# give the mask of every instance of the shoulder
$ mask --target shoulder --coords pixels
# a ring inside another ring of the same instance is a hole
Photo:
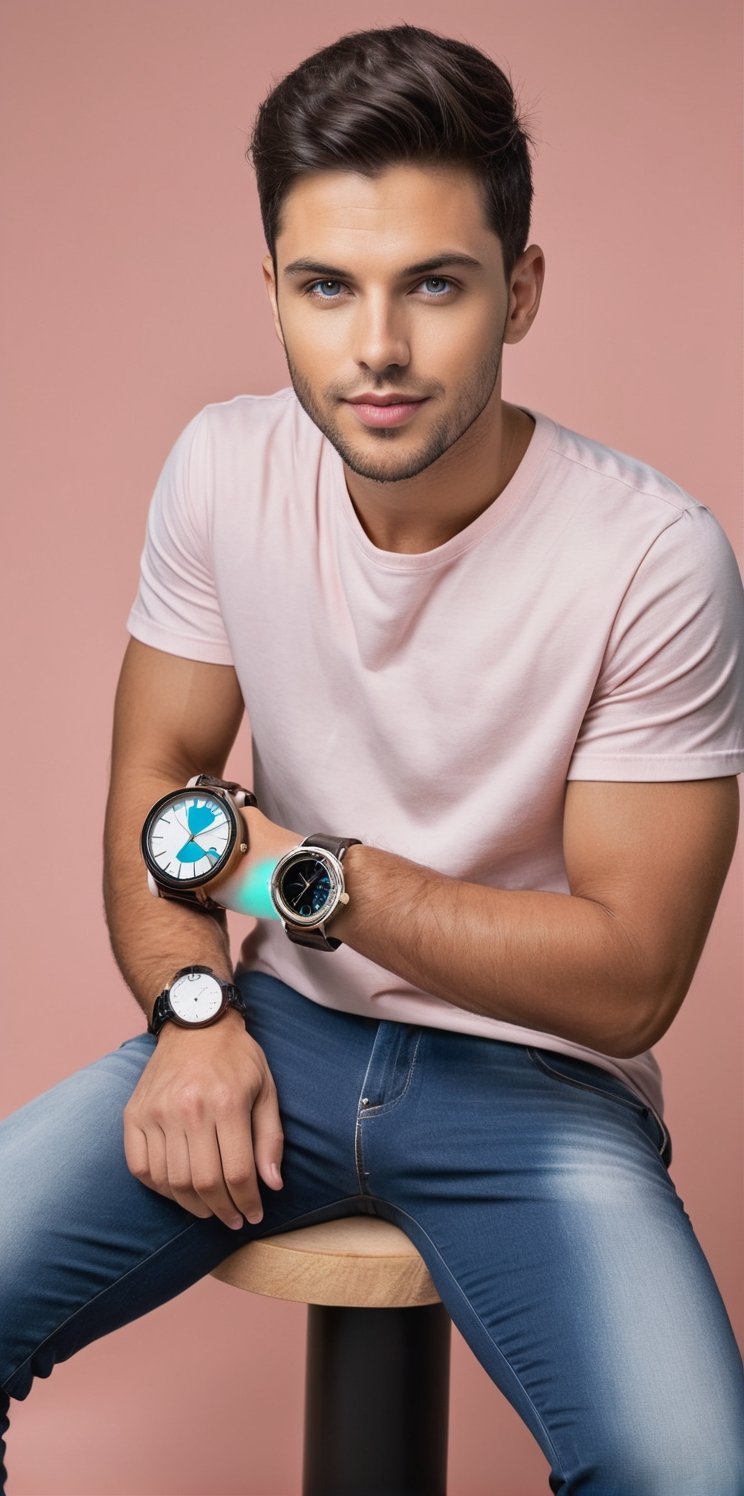
[[[736,561],[724,528],[711,509],[669,475],[637,457],[554,421],[545,473],[548,499],[569,508],[579,528],[586,555],[603,556],[624,567],[629,580],[639,566],[662,564],[666,558],[672,566],[694,572],[701,579],[722,573],[735,584],[739,577]]]
[[[195,419],[199,421],[204,442],[212,448],[216,455],[250,456],[254,458],[261,444],[269,444],[275,439],[281,443],[282,453],[289,457],[323,441],[322,434],[306,414],[291,386],[269,394],[239,394],[227,400],[212,402],[204,406]]]
[[[564,478],[571,478],[574,484],[594,496],[597,502],[610,508],[629,504],[634,498],[646,501],[646,508],[655,513],[661,522],[670,522],[682,513],[701,507],[698,500],[671,477],[638,457],[614,447],[555,422],[551,451],[555,467],[562,471]]]

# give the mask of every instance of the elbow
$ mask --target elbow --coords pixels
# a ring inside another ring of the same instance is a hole
[[[645,985],[641,993],[637,990],[627,996],[623,1006],[625,1022],[617,1025],[604,1052],[616,1058],[629,1059],[643,1054],[659,1042],[671,1025],[689,989],[689,979],[680,980],[676,974],[663,982]]]
[[[606,1045],[602,1052],[614,1058],[621,1059],[631,1059],[643,1054],[656,1044],[661,1035],[650,1031],[639,1032],[634,1035],[628,1033]]]

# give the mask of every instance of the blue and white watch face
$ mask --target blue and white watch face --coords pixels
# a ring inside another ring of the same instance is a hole
[[[234,840],[234,829],[224,804],[219,798],[208,793],[186,791],[166,798],[146,831],[147,851],[155,873],[163,875],[170,881],[186,885],[207,880],[218,872],[228,859]]]

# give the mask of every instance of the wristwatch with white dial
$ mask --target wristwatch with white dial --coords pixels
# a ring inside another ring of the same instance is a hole
[[[217,977],[210,967],[203,965],[193,965],[180,969],[156,998],[147,1032],[157,1036],[164,1023],[169,1020],[184,1028],[203,1028],[217,1022],[231,1006],[246,1016],[246,1007],[240,991],[234,984],[223,981]]]
[[[248,850],[249,838],[241,807],[258,805],[255,795],[240,785],[208,774],[199,774],[192,777],[185,788],[169,792],[152,806],[141,830],[141,849],[147,870],[148,885],[152,894],[189,903],[206,910],[224,912],[223,906],[209,896],[207,888],[233,873]]]
[[[327,935],[326,926],[339,906],[348,904],[350,895],[346,892],[342,861],[348,846],[361,843],[359,838],[336,838],[314,833],[280,858],[273,871],[270,888],[272,901],[283,922],[288,938],[295,943],[327,951],[335,950],[342,944],[340,940]]]

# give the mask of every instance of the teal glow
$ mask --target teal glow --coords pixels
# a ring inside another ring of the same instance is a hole
[[[276,859],[268,859],[259,863],[248,871],[240,887],[232,893],[229,907],[236,911],[259,918],[271,918],[277,920],[282,919],[272,901],[270,891],[271,876],[276,865]]]

